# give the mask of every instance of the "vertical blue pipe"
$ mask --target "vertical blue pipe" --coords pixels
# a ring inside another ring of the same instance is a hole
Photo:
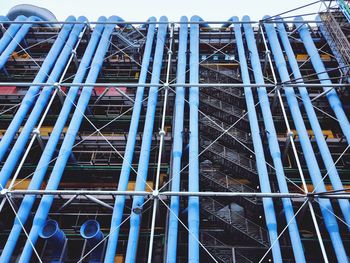
[[[5,50],[8,45],[12,40],[20,28],[21,28],[22,24],[11,24],[4,34],[0,40],[0,55]],[[23,21],[27,18],[26,17],[21,15],[22,16],[18,16],[15,20],[17,22]]]
[[[143,134],[143,138],[141,148],[139,162],[135,187],[135,191],[144,191],[146,184],[151,147],[152,142],[153,130],[158,94],[158,86],[151,86],[149,90],[149,95],[148,99],[146,116]],[[151,84],[158,84],[160,80],[160,76],[162,65],[167,30],[168,24],[159,24],[157,36],[157,40],[153,65],[152,71]],[[141,220],[141,215],[132,212],[130,220],[130,229],[125,262],[128,263],[136,262],[137,247]],[[132,210],[133,211],[137,208],[141,208],[144,201],[144,196],[134,196]],[[163,15],[159,22],[167,22],[167,18]]]
[[[284,89],[291,114],[298,133],[301,145],[310,174],[311,179],[315,187],[315,192],[324,192],[326,189],[320,171],[319,166],[309,139],[296,96],[293,88],[286,86]],[[318,199],[325,224],[330,236],[337,258],[339,262],[348,262],[348,261],[339,231],[338,225],[336,219],[333,214],[333,209],[329,199]],[[265,27],[266,31],[278,71],[281,78],[282,82],[286,82],[290,81],[288,72],[282,51],[280,49],[276,32],[271,24],[266,24]]]
[[[253,93],[250,87],[244,87],[244,91],[246,102],[249,121],[252,137],[259,179],[261,190],[264,193],[271,193],[271,189],[269,181],[268,171],[266,165],[263,146],[260,135],[260,130],[256,113]],[[273,244],[272,251],[274,262],[282,262],[282,258],[281,251],[278,239],[277,224],[275,212],[272,198],[263,198],[262,201],[265,214],[265,218],[271,245]],[[240,24],[235,24],[234,28],[236,37],[237,47],[239,51],[239,57],[241,68],[242,79],[244,84],[250,84],[250,80],[246,60],[245,58],[243,42],[241,34]],[[248,40],[252,42],[252,39]],[[237,17],[235,20],[238,21]]]
[[[334,112],[341,128],[347,140],[348,144],[350,143],[350,124],[345,112],[342,107],[342,104],[338,96],[336,91],[332,88],[327,86],[332,83],[322,61],[313,41],[308,30],[301,17],[295,17],[295,24],[298,29],[301,38],[308,53],[315,71],[321,83],[325,86],[323,90],[328,93],[326,95],[330,105]]]
[[[58,188],[62,176],[67,162],[71,154],[73,145],[74,143],[81,124],[84,117],[84,113],[87,107],[94,86],[84,86],[79,98],[78,102],[63,142],[46,188],[48,190],[53,190]],[[32,254],[32,248],[30,241],[35,245],[38,238],[38,232],[42,227],[47,217],[54,198],[52,195],[47,195],[42,198],[33,221],[33,225],[29,234],[29,239],[26,243],[19,261],[20,263],[29,262]],[[88,75],[86,79],[86,83],[91,83],[95,82],[102,67],[105,55],[108,49],[110,36],[113,31],[116,23],[122,19],[115,16],[108,18],[108,22],[114,22],[115,24],[110,24],[106,25],[95,55]]]
[[[199,88],[195,86],[191,86],[189,92],[189,110],[190,114],[189,119],[189,130],[190,134],[189,139],[189,165],[188,192],[195,192],[199,191],[199,137],[198,120],[199,98]],[[199,261],[199,242],[198,244],[199,236],[199,197],[195,196],[190,196],[188,200],[188,226],[189,230],[188,241],[188,262],[194,263]],[[199,84],[199,24],[190,24],[190,59],[189,63],[190,69],[190,76],[189,80],[191,85]],[[190,22],[197,22],[201,21],[201,18],[197,16],[193,16]]]
[[[180,180],[181,172],[180,174],[181,167],[183,136],[184,111],[185,87],[176,87],[175,113],[174,130],[173,150],[172,154],[173,158],[172,169],[172,175],[171,190],[176,192],[180,190]],[[173,212],[169,214],[169,222],[167,246],[167,263],[176,263],[177,247],[178,223],[177,216],[179,212],[179,196],[172,196],[171,201],[170,208]],[[186,82],[186,56],[188,32],[188,19],[184,15],[180,20],[183,24],[180,25],[178,54],[177,73],[176,79],[178,84]]]
[[[258,53],[252,29],[247,27],[245,31],[248,44],[248,48],[251,55],[251,60],[255,81],[257,84],[261,84],[262,86],[257,89],[261,109],[265,126],[267,131],[266,136],[267,136],[270,153],[273,160],[279,187],[281,193],[289,193],[288,186],[285,177],[281,155],[275,127],[274,124],[266,89],[263,85],[265,84],[264,81],[263,75],[259,61]],[[291,200],[288,198],[282,198],[282,201],[286,217],[286,221],[290,223],[288,228],[291,239],[291,243],[296,262],[300,262],[301,263],[306,262],[300,237],[297,222],[296,222],[293,208]],[[234,28],[236,37],[237,45],[239,54],[240,64],[243,80],[247,79],[247,83],[249,83],[249,75],[245,52],[241,32],[240,25],[235,26]],[[238,22],[238,18],[234,18],[231,20]]]
[[[45,86],[41,92],[33,109],[29,116],[6,161],[0,172],[0,187],[5,186],[13,171],[17,165],[17,163],[22,154],[35,126],[40,118],[42,113],[48,102],[52,93],[53,89],[52,83],[53,85],[59,79],[60,75],[64,69],[73,49],[84,26],[84,24],[76,24],[71,32],[66,44],[57,60],[48,80],[47,83],[52,85],[50,86]],[[86,21],[86,17],[79,17],[78,21],[82,22]]]
[[[12,38],[12,41],[7,46],[0,56],[0,69],[2,69],[8,60],[9,58],[19,45],[26,35],[31,27],[32,27],[32,23],[31,22],[40,20],[38,17],[32,16],[28,18],[27,18],[25,22],[18,31]]]
[[[299,92],[303,101],[305,109],[309,118],[310,123],[316,139],[317,144],[321,154],[322,158],[327,170],[327,171],[334,190],[340,190],[344,189],[330,151],[328,147],[325,139],[319,122],[308,93],[307,89],[304,87],[299,87]],[[298,80],[296,82],[300,84],[304,84],[302,78],[297,61],[296,62],[295,56],[289,41],[288,36],[283,23],[277,23],[278,31],[285,51],[288,57],[288,60],[293,72],[294,78]],[[345,219],[348,225],[350,225],[350,205],[349,200],[342,199],[338,199],[339,204]]]
[[[6,131],[0,142],[0,161],[2,161],[9,148],[11,143],[23,120],[30,109],[32,105],[36,99],[36,94],[40,91],[40,86],[31,86],[28,90],[25,96],[22,101],[20,106]],[[35,83],[41,83],[46,80],[49,73],[53,67],[68,37],[73,26],[73,24],[65,24],[61,30],[57,38],[46,57],[38,73],[33,81]],[[75,18],[71,16],[66,19],[66,22],[74,22]]]
[[[100,229],[100,224],[95,220],[88,220],[81,226],[80,231],[81,236],[85,239],[87,244],[86,249],[85,251],[89,251],[93,249],[89,256],[89,263],[100,263],[103,255],[103,247],[104,249],[103,243],[99,243],[103,240],[104,236],[101,230]],[[96,248],[94,247],[97,246]]]
[[[144,88],[143,86],[138,86],[134,103],[132,116],[125,151],[122,168],[119,178],[118,187],[118,191],[126,191],[128,187],[128,184],[131,167],[133,160],[134,151],[141,111],[143,102]],[[110,263],[114,262],[117,247],[119,231],[120,230],[119,226],[122,220],[123,212],[125,201],[125,195],[116,196],[110,228],[110,232],[104,262],[106,263]],[[155,24],[149,24],[145,48],[142,61],[140,77],[138,83],[142,85],[146,83],[152,50],[155,30]],[[151,22],[155,22],[156,20],[153,16],[148,20]]]
[[[79,86],[72,86],[70,88],[59,115],[48,141],[40,159],[28,188],[30,190],[38,190],[42,184],[51,160],[55,151],[65,125],[69,116],[70,112],[79,90]],[[36,199],[36,195],[26,195],[23,200],[17,214],[19,215],[15,219],[14,224],[0,258],[0,262],[6,262],[6,259],[10,258],[14,250],[21,232],[22,230],[21,223],[25,224],[30,214],[33,205]],[[95,28],[93,32],[88,45],[85,51],[76,74],[72,83],[82,83],[88,69],[101,36],[104,26],[103,24],[99,24]],[[100,17],[98,21],[102,22],[106,21],[106,17]]]

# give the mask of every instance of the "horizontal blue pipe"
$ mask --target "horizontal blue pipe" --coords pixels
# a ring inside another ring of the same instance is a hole
[[[334,190],[341,190],[345,188],[342,183],[337,170],[330,151],[327,144],[319,122],[308,93],[307,89],[304,87],[299,87],[299,92],[303,102],[307,114],[319,149],[324,163],[327,170],[328,176],[332,184]],[[294,78],[298,80],[296,82],[299,84],[304,84],[301,73],[289,40],[285,27],[284,23],[277,23],[278,31],[286,53],[288,57],[288,60],[293,72]],[[350,205],[349,200],[341,199],[337,199],[345,219],[348,225],[350,225]]]
[[[247,106],[247,110],[251,132],[253,143],[259,180],[261,191],[265,193],[271,193],[271,189],[269,181],[268,171],[266,166],[266,162],[264,154],[264,150],[260,135],[261,134],[256,113],[253,93],[250,87],[245,87],[244,92]],[[272,251],[274,262],[282,262],[282,258],[280,246],[278,239],[277,224],[273,201],[271,198],[264,198],[262,199],[266,223],[271,245],[273,244]],[[235,25],[234,29],[235,31],[237,44],[239,51],[239,56],[241,68],[245,67],[242,71],[243,84],[250,84],[250,80],[244,52],[243,40],[241,34],[240,25]],[[251,64],[255,73],[260,67],[260,60],[255,48],[251,48],[256,46],[254,34],[250,24],[246,23],[244,25],[247,43],[251,53]],[[249,22],[250,18],[244,15],[243,20],[245,22]]]
[[[326,190],[315,154],[310,141],[308,135],[302,116],[296,96],[293,88],[286,86],[284,89],[287,100],[292,117],[297,130],[301,145],[309,172],[316,192],[325,192]],[[348,262],[347,256],[343,244],[339,231],[338,225],[335,217],[333,214],[333,209],[329,199],[320,199],[318,200],[324,220],[327,229],[331,238],[334,250],[335,250],[336,256],[339,262]],[[277,34],[272,24],[272,27],[265,25],[266,31],[278,71],[282,82],[289,82],[290,80],[284,57],[278,42]]]
[[[7,29],[6,31],[0,40],[0,55],[5,50],[8,45],[13,39],[20,28],[21,28],[22,24],[11,24]],[[18,16],[15,20],[17,22],[26,20],[26,17],[21,15],[22,16]]]
[[[153,130],[158,94],[158,86],[150,86],[149,92],[146,116],[144,128],[138,168],[135,186],[135,191],[143,191],[146,187],[146,183],[148,172],[149,159],[150,155],[153,134]],[[159,84],[163,58],[167,28],[167,24],[160,24],[158,28],[157,39],[152,71],[151,84]],[[132,213],[130,219],[130,227],[129,236],[125,261],[126,263],[136,262],[137,247],[141,220],[141,214]],[[144,202],[144,196],[135,196],[133,200],[132,211],[136,209],[141,208]],[[168,18],[162,16],[159,22],[166,22]]]
[[[71,153],[79,129],[84,117],[84,113],[88,105],[93,88],[93,86],[84,86],[79,98],[78,102],[67,131],[49,180],[48,181],[46,189],[49,190],[54,190],[58,188],[61,179],[66,165]],[[38,232],[41,228],[47,217],[54,198],[54,196],[45,195],[41,200],[34,218],[32,227],[29,234],[29,238],[26,243],[19,261],[21,263],[29,262],[32,255],[32,244],[36,244],[38,237]],[[102,67],[105,55],[109,46],[109,39],[114,29],[115,25],[118,21],[117,17],[113,16],[108,19],[108,22],[115,22],[115,24],[108,24],[105,28],[92,63],[89,73],[86,79],[86,83],[91,83],[95,82]]]
[[[22,100],[21,104],[11,122],[0,142],[0,162],[2,161],[9,148],[12,141],[14,137],[18,131],[22,123],[28,112],[31,108],[33,104],[36,99],[36,96],[40,89],[40,86],[31,86]],[[46,57],[39,71],[33,81],[33,83],[41,83],[45,82],[59,55],[62,49],[63,48],[73,26],[72,24],[65,24],[61,30],[57,38]],[[74,22],[75,18],[71,16],[66,19],[66,22]],[[1,190],[5,186],[0,185]]]
[[[268,132],[266,134],[268,141],[269,150],[276,170],[276,176],[279,188],[281,193],[289,193],[288,186],[285,177],[279,144],[273,119],[266,89],[264,86],[265,83],[260,63],[255,39],[253,31],[251,27],[247,27],[246,31],[246,37],[252,40],[248,41],[248,49],[251,55],[254,78],[256,83],[262,85],[257,90],[260,105],[265,127]],[[295,261],[301,263],[306,262],[302,244],[291,200],[288,198],[283,198],[282,202],[285,212],[286,220],[289,224],[288,229],[292,241],[291,243],[293,250]],[[243,77],[247,79],[246,83],[249,83],[249,73],[241,34],[240,25],[235,26],[236,40],[239,47],[240,63]],[[238,23],[238,17],[232,20]]]
[[[44,150],[38,163],[28,188],[30,190],[36,190],[40,189],[42,183],[54,154],[58,143],[61,137],[61,134],[65,126],[74,102],[78,94],[79,86],[72,86],[70,88],[54,127]],[[25,224],[30,214],[33,205],[36,199],[36,195],[27,195],[24,197],[18,212],[18,218],[16,217],[8,239],[3,250],[4,255],[12,255],[22,230],[21,223]],[[82,82],[88,69],[101,36],[104,26],[105,25],[100,24],[95,27],[90,39],[89,43],[85,51],[76,74],[74,78],[73,82]],[[101,17],[98,21],[102,22],[107,20],[105,17]],[[0,262],[3,262],[3,257],[0,257]]]
[[[0,172],[0,185],[4,186],[10,177],[13,171],[16,167],[19,159],[21,157],[27,143],[32,133],[35,126],[39,120],[52,94],[53,88],[52,84],[53,84],[59,80],[61,74],[65,68],[73,48],[78,40],[80,32],[81,32],[85,24],[76,24],[70,34],[65,46],[57,60],[55,65],[53,69],[47,82],[51,86],[45,86],[41,92],[27,120],[8,157]],[[86,21],[86,17],[81,17],[77,20],[80,22]]]
[[[172,175],[171,190],[176,192],[180,191],[181,164],[183,139],[184,112],[185,94],[185,87],[176,87],[175,111],[174,132],[174,137],[172,155],[173,160],[172,165]],[[179,212],[179,196],[172,196],[171,199],[170,208],[173,213],[169,213],[168,237],[167,242],[167,257],[166,261],[169,263],[176,263],[178,228],[178,221],[177,217]],[[183,24],[180,25],[178,55],[177,72],[176,79],[178,84],[186,82],[186,61],[188,30],[187,17],[183,16],[180,20]]]
[[[127,140],[121,173],[120,173],[118,185],[118,191],[127,191],[128,185],[129,177],[133,160],[135,145],[138,129],[139,121],[143,103],[144,90],[144,86],[138,86],[134,103],[132,116]],[[114,260],[117,248],[119,232],[119,226],[122,220],[125,201],[125,196],[121,195],[116,197],[111,222],[107,248],[104,263],[112,263]],[[145,48],[143,56],[140,75],[138,83],[142,85],[146,83],[147,75],[151,57],[156,24],[149,24]],[[151,22],[155,22],[156,20],[153,16],[148,20]]]

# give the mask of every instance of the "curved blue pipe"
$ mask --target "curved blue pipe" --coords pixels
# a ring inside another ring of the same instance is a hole
[[[118,187],[118,191],[126,191],[128,187],[129,176],[131,168],[130,164],[132,164],[139,121],[142,108],[144,92],[145,87],[139,86],[137,89],[134,103],[133,110],[124,157],[122,168],[119,178]],[[121,195],[120,196],[116,196],[110,228],[110,232],[104,262],[107,263],[112,263],[114,260],[117,248],[119,232],[119,226],[122,220],[123,212],[125,201],[125,196]],[[140,75],[138,83],[142,85],[146,83],[147,75],[150,62],[156,24],[149,24],[145,48],[143,56]],[[149,21],[155,22],[157,20],[152,16]]]
[[[103,244],[98,244],[103,240],[104,236],[100,229],[100,224],[95,220],[88,220],[81,226],[80,231],[81,236],[87,241],[86,251],[90,251],[91,249],[95,248],[94,249],[90,254],[89,259],[89,263],[100,263],[103,255]],[[99,247],[93,248],[97,245]]]
[[[185,91],[185,87],[176,87],[175,113],[174,130],[174,137],[172,154],[173,158],[172,167],[172,175],[171,190],[176,192],[180,190],[181,165],[183,138],[184,113]],[[179,202],[179,196],[172,196],[171,199],[170,208],[173,213],[169,213],[169,219],[167,247],[167,257],[166,261],[169,263],[176,263],[177,247],[178,223],[177,215],[178,217],[180,203]],[[188,29],[188,19],[184,15],[180,20],[183,24],[180,25],[178,54],[177,73],[176,79],[178,84],[186,82],[186,65]]]
[[[281,194],[282,193],[289,193],[288,186],[285,177],[279,145],[268,98],[267,92],[264,86],[264,79],[259,59],[258,52],[252,28],[247,25],[245,30],[249,52],[251,55],[251,60],[255,82],[262,85],[262,86],[257,89],[261,110],[265,126],[268,133],[266,133],[270,152],[276,171],[276,176]],[[291,243],[296,262],[300,262],[301,263],[306,262],[302,244],[291,200],[288,198],[282,198],[282,203],[284,208],[286,219],[289,224],[288,228],[291,239]],[[240,25],[235,25],[234,27],[240,60],[240,64],[242,73],[243,81],[249,83],[249,73],[245,54]],[[234,18],[233,21],[238,22],[238,18]]]
[[[9,148],[11,143],[27,113],[31,109],[32,105],[36,99],[36,96],[40,89],[40,86],[31,86],[28,90],[22,102],[10,124],[0,142],[0,161],[2,161]],[[38,73],[33,81],[35,83],[41,83],[46,81],[47,77],[54,65],[62,49],[63,48],[73,26],[72,24],[65,24],[61,30],[57,38],[46,57]],[[75,18],[71,16],[66,19],[66,22],[74,22]],[[0,186],[1,189],[4,186],[0,185]]]
[[[54,190],[58,188],[59,184],[67,162],[71,154],[73,145],[74,143],[81,124],[84,117],[84,113],[87,107],[94,86],[84,86],[79,99],[63,142],[46,188],[48,190]],[[95,55],[88,75],[86,79],[86,83],[91,83],[95,82],[102,67],[105,55],[108,49],[110,36],[114,29],[115,25],[119,20],[113,16],[108,19],[109,22],[115,22],[115,24],[110,24],[106,25]],[[47,195],[42,198],[33,221],[33,225],[29,234],[29,238],[33,244],[36,244],[38,236],[37,232],[41,228],[47,217],[54,198],[55,196]],[[29,262],[32,254],[32,247],[28,239],[27,241],[20,258],[20,263]]]
[[[307,89],[304,87],[299,87],[299,92],[304,104],[305,109],[307,114],[319,149],[328,174],[334,190],[340,190],[344,189],[330,151],[328,147],[316,114],[309,96]],[[304,84],[302,78],[297,61],[296,62],[295,56],[289,41],[288,36],[283,23],[277,23],[278,32],[288,58],[289,63],[292,69],[294,77],[297,81],[296,82],[300,84]],[[345,219],[348,225],[350,225],[350,205],[349,200],[341,199],[337,199]]]
[[[253,143],[261,191],[265,193],[271,193],[271,188],[269,182],[268,170],[267,170],[262,141],[260,135],[260,130],[256,112],[253,92],[250,87],[244,87],[244,91],[246,102],[249,121]],[[282,258],[281,251],[278,239],[277,224],[273,201],[272,198],[263,198],[262,201],[265,214],[265,218],[271,244],[275,244],[272,247],[272,251],[274,262],[282,262]],[[237,46],[239,53],[239,58],[241,69],[241,73],[244,84],[250,84],[250,79],[245,56],[240,24],[235,24],[234,28],[236,37]],[[249,24],[245,24],[246,37],[249,47],[255,44],[255,37]],[[251,54],[251,63],[254,69],[260,67],[259,57],[253,51]],[[244,21],[249,21],[249,17],[243,17]],[[236,17],[235,21],[239,21]]]
[[[325,192],[326,190],[315,154],[309,139],[296,96],[292,87],[285,86],[284,89],[291,114],[298,133],[302,149],[304,153],[307,166],[316,192]],[[318,199],[325,224],[331,238],[338,262],[348,262],[336,219],[333,214],[333,209],[329,199]],[[289,75],[284,58],[283,54],[279,45],[276,32],[271,24],[265,26],[266,31],[278,71],[282,82],[286,82],[290,81]]]
[[[8,45],[12,40],[20,28],[21,28],[22,24],[11,24],[4,34],[0,40],[0,55],[5,50]],[[14,20],[17,22],[26,20],[26,17],[22,15],[20,16],[19,16]]]
[[[54,127],[44,150],[38,163],[28,188],[30,190],[38,190],[42,184],[51,160],[56,150],[56,148],[70,113],[71,109],[79,91],[79,86],[72,86],[70,88]],[[2,262],[12,254],[14,250],[21,232],[22,230],[21,223],[25,224],[30,214],[33,205],[36,199],[36,195],[26,195],[23,200],[17,214],[19,215],[15,219],[14,224],[0,258],[0,262]],[[85,51],[76,74],[72,83],[80,83],[83,81],[92,59],[103,30],[104,25],[100,24],[95,27],[90,39],[89,43]],[[106,21],[106,17],[100,17],[98,21],[101,22]]]
[[[80,34],[85,24],[76,24],[71,32],[64,48],[59,56],[47,82],[51,86],[45,86],[42,90],[24,126],[0,172],[0,187],[1,185],[5,186],[13,171],[17,165],[17,163],[22,154],[35,126],[40,118],[52,94],[53,88],[53,84],[59,80],[59,78],[65,67],[73,48],[78,40]],[[86,21],[86,17],[79,17],[78,21],[82,22]]]
[[[54,220],[49,219],[51,220],[47,220],[42,228],[39,232],[39,236],[44,239],[47,240],[47,248],[51,250],[54,253],[51,255],[51,259],[50,261],[51,263],[55,262],[56,263],[61,262],[60,259],[61,255],[63,251],[66,240],[66,237],[63,231],[59,228],[58,223]]]
[[[2,69],[8,60],[9,58],[19,45],[26,35],[33,24],[31,22],[40,20],[38,17],[32,16],[28,18],[27,18],[25,22],[14,36],[12,36],[12,41],[7,46],[0,56],[0,69]]]
[[[152,143],[153,129],[156,109],[158,96],[158,87],[152,86],[149,89],[149,94],[148,99],[146,116],[144,128],[138,168],[135,186],[135,191],[145,191],[148,169],[151,146]],[[130,227],[129,236],[125,261],[126,263],[136,262],[137,247],[141,220],[141,215],[134,212],[137,209],[142,208],[144,201],[144,196],[134,196],[132,208],[132,213],[130,219]],[[163,56],[167,30],[167,24],[160,24],[158,28],[157,40],[152,71],[151,84],[158,84],[160,80],[160,75],[162,66]],[[159,22],[166,22],[167,18],[163,15]]]

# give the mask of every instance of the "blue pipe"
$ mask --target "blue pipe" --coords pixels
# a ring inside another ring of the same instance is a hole
[[[276,171],[276,175],[281,194],[282,193],[289,193],[288,186],[285,177],[281,155],[275,127],[274,124],[266,89],[264,86],[264,80],[259,59],[258,53],[253,31],[251,27],[247,27],[245,30],[247,41],[249,51],[251,55],[251,60],[255,81],[257,84],[261,84],[262,86],[257,89],[261,109],[265,126],[268,132],[267,136],[270,153],[273,160]],[[294,217],[294,212],[291,200],[288,198],[282,198],[282,201],[287,222],[290,222],[288,229],[292,242],[291,242],[296,262],[300,262],[301,263],[306,262],[300,237],[297,223]],[[241,31],[241,25],[236,25],[234,27],[236,38],[239,55],[240,64],[243,80],[245,82],[250,83],[248,69]],[[238,18],[235,17],[231,20],[238,22]]]
[[[158,87],[152,86],[149,89],[149,93],[145,123],[144,128],[138,168],[135,186],[135,191],[144,191],[148,173],[148,167],[151,147],[153,134],[153,130],[158,93]],[[142,208],[144,201],[144,196],[135,196],[133,200],[132,211],[133,211],[130,218],[130,229],[125,262],[130,263],[136,261],[137,248],[141,219],[141,215],[134,212],[137,209]],[[166,40],[167,24],[160,24],[158,28],[156,47],[152,71],[151,84],[158,84],[160,80],[160,76],[162,65],[165,41]],[[159,22],[166,22],[167,18],[163,15]]]
[[[47,249],[50,249],[53,254],[52,253],[51,258],[50,263],[56,262],[54,263],[62,262],[61,260],[60,262],[61,254],[65,252],[63,250],[67,239],[63,231],[59,228],[58,223],[54,220],[50,220],[52,219],[46,221],[43,227],[39,232],[39,236],[44,239],[47,240]]]
[[[87,244],[86,249],[86,251],[90,251],[91,249],[96,248],[91,253],[89,257],[89,263],[99,263],[102,261],[101,259],[103,255],[103,243],[99,244],[103,239],[104,236],[100,229],[100,224],[95,220],[88,220],[81,226],[80,231],[81,236],[85,239],[86,239]],[[99,246],[95,248],[96,244],[97,245]]]
[[[73,48],[78,40],[80,34],[85,24],[76,24],[71,32],[66,44],[57,60],[55,65],[53,69],[47,82],[51,86],[45,86],[42,90],[33,109],[29,116],[6,161],[1,170],[0,175],[0,185],[5,186],[13,171],[17,165],[17,163],[23,152],[25,150],[25,146],[33,131],[33,130],[49,100],[53,90],[53,84],[58,80],[61,74],[65,67]],[[78,21],[82,22],[86,21],[86,17],[79,17]]]
[[[246,102],[249,121],[252,137],[255,154],[257,168],[258,172],[261,191],[265,193],[271,193],[271,188],[269,182],[269,178],[264,154],[264,150],[260,135],[260,130],[256,113],[253,93],[250,87],[244,87],[244,91]],[[271,244],[275,244],[272,247],[272,251],[274,262],[282,262],[282,258],[281,251],[278,239],[277,224],[275,212],[272,198],[262,198],[265,215],[265,218]],[[250,84],[250,78],[245,57],[242,37],[241,33],[240,24],[234,26],[238,51],[239,51],[239,57],[243,82],[245,84]],[[253,35],[246,33],[247,42],[250,42],[251,46],[255,40],[254,35]],[[254,67],[261,66],[256,64],[257,60],[256,54],[252,53],[251,63]],[[250,30],[249,29],[245,27],[246,32]],[[235,21],[238,21],[238,18],[234,18]]]
[[[119,178],[118,187],[118,191],[126,191],[128,187],[129,176],[131,168],[130,164],[132,164],[139,121],[143,103],[144,87],[140,86],[137,89],[134,103],[133,110],[124,157],[122,168]],[[119,231],[119,226],[122,220],[125,201],[125,195],[116,196],[111,222],[107,248],[104,263],[112,263],[114,260],[117,248]],[[140,75],[138,83],[142,85],[146,83],[152,50],[155,30],[155,24],[149,24],[145,49],[143,56]],[[148,21],[154,22],[157,20],[152,16]]]
[[[198,120],[199,98],[199,88],[193,85],[189,90],[189,110],[190,114],[189,119],[189,129],[190,133],[189,138],[189,176],[188,191],[193,192],[199,191],[199,137]],[[198,242],[199,238],[199,197],[191,196],[188,200],[188,226],[189,230],[188,241],[188,262],[199,262],[199,246]],[[199,24],[190,24],[190,59],[189,63],[190,69],[190,76],[189,80],[191,85],[198,84],[199,82]],[[201,18],[197,16],[193,16],[190,22],[196,22],[201,21]]]
[[[27,18],[25,22],[14,36],[12,36],[12,41],[7,46],[0,56],[0,69],[2,69],[8,60],[9,58],[19,45],[26,35],[33,24],[31,22],[40,20],[40,19],[34,16],[30,16],[32,17]]]
[[[292,87],[285,86],[284,89],[291,114],[298,133],[302,149],[304,153],[307,166],[316,192],[325,192],[326,190],[320,171],[319,166],[309,139],[296,96]],[[338,225],[336,219],[333,214],[333,209],[329,199],[318,199],[325,224],[330,236],[337,258],[339,262],[348,262],[348,261],[339,231]],[[286,82],[290,81],[288,72],[282,51],[279,45],[277,35],[272,24],[266,25],[265,26],[266,31],[278,71],[281,78],[282,82]]]
[[[173,156],[172,171],[172,176],[171,191],[180,191],[181,164],[182,154],[183,137],[184,113],[185,91],[185,87],[176,87],[175,113],[174,130],[174,136],[172,156]],[[169,213],[169,222],[167,246],[167,263],[176,263],[177,247],[178,221],[177,217],[179,212],[179,196],[172,196],[170,207],[173,213]],[[180,20],[183,24],[180,25],[178,54],[177,73],[176,79],[178,84],[186,82],[186,58],[188,31],[187,17],[183,16]]]
[[[39,161],[28,188],[30,190],[39,190],[43,181],[50,163],[56,150],[56,148],[72,108],[75,100],[78,94],[79,86],[72,86],[69,91],[63,105],[60,113],[51,134]],[[17,214],[19,215],[15,219],[14,224],[0,258],[0,262],[4,262],[8,255],[12,255],[22,230],[21,223],[25,224],[30,214],[33,205],[36,199],[36,195],[26,195],[23,200]],[[82,83],[90,64],[99,41],[104,27],[104,25],[100,24],[95,27],[90,39],[89,43],[85,51],[76,74],[72,83]],[[102,22],[106,21],[106,17],[100,17],[98,21]]]
[[[299,92],[303,101],[305,109],[309,118],[311,126],[315,136],[317,144],[321,154],[323,161],[325,165],[334,190],[340,190],[344,189],[331,154],[323,134],[322,129],[319,123],[307,90],[305,87],[299,87]],[[283,23],[277,23],[277,26],[280,37],[286,53],[287,54],[289,63],[293,71],[294,78],[297,79],[296,83],[304,84],[300,70],[293,51],[291,46]],[[339,204],[345,219],[348,225],[350,225],[350,205],[349,200],[342,199],[338,199]]]
[[[22,24],[11,24],[4,34],[0,40],[0,55],[5,50],[8,45],[12,40],[20,28],[21,28]],[[20,16],[19,16],[14,20],[17,22],[26,20],[26,17],[22,15]]]
[[[348,144],[350,143],[350,124],[345,112],[342,107],[342,104],[338,96],[336,91],[332,88],[327,86],[332,83],[318,52],[307,28],[303,23],[303,20],[300,16],[295,19],[295,24],[298,29],[301,38],[304,44],[306,50],[309,55],[314,69],[320,81],[324,86],[323,91],[328,92],[326,95],[330,105],[334,112],[341,128],[347,140]]]
[[[2,161],[9,148],[11,143],[19,128],[23,120],[30,109],[35,100],[36,96],[40,89],[40,86],[31,86],[28,90],[22,102],[9,126],[6,131],[0,142],[0,162]],[[73,26],[72,24],[65,24],[59,34],[57,38],[46,57],[38,73],[33,81],[35,83],[41,83],[46,80],[49,73],[53,67],[68,37]],[[75,18],[71,16],[66,19],[66,22],[74,22]]]
[[[64,139],[55,164],[46,188],[48,190],[53,190],[58,188],[62,176],[67,162],[71,154],[73,145],[74,143],[81,124],[84,117],[84,113],[87,107],[94,86],[84,86],[77,104],[76,109],[73,115],[65,137]],[[29,240],[35,245],[38,237],[37,231],[41,228],[47,217],[55,196],[47,195],[42,198],[33,221],[33,225],[29,234],[29,239],[26,243],[19,261],[20,263],[29,262],[32,254],[32,247]],[[95,82],[102,67],[105,55],[108,49],[110,36],[114,29],[115,24],[108,24],[105,28],[92,63],[89,73],[86,79],[86,83],[91,83]],[[108,22],[114,22],[116,23],[121,20],[115,16],[108,18]]]

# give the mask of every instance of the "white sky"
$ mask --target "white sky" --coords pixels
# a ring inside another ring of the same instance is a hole
[[[14,5],[26,3],[37,5],[48,9],[55,14],[58,20],[63,20],[69,15],[76,15],[74,16],[84,15],[91,21],[96,21],[100,15],[108,16],[113,15],[121,16],[125,21],[145,21],[150,16],[154,16],[158,18],[162,15],[166,15],[170,21],[178,21],[183,14],[189,17],[193,15],[200,15],[204,20],[211,21],[225,20],[234,15],[241,17],[248,14],[252,20],[259,20],[265,15],[274,15],[316,1],[310,0],[150,0],[146,1],[140,0],[69,0],[32,0],[28,1],[18,0],[0,0],[0,15],[6,15],[9,9]],[[319,10],[321,3],[316,4],[293,13],[293,15],[297,14],[315,12]],[[308,18],[312,19],[316,16],[313,15]]]

